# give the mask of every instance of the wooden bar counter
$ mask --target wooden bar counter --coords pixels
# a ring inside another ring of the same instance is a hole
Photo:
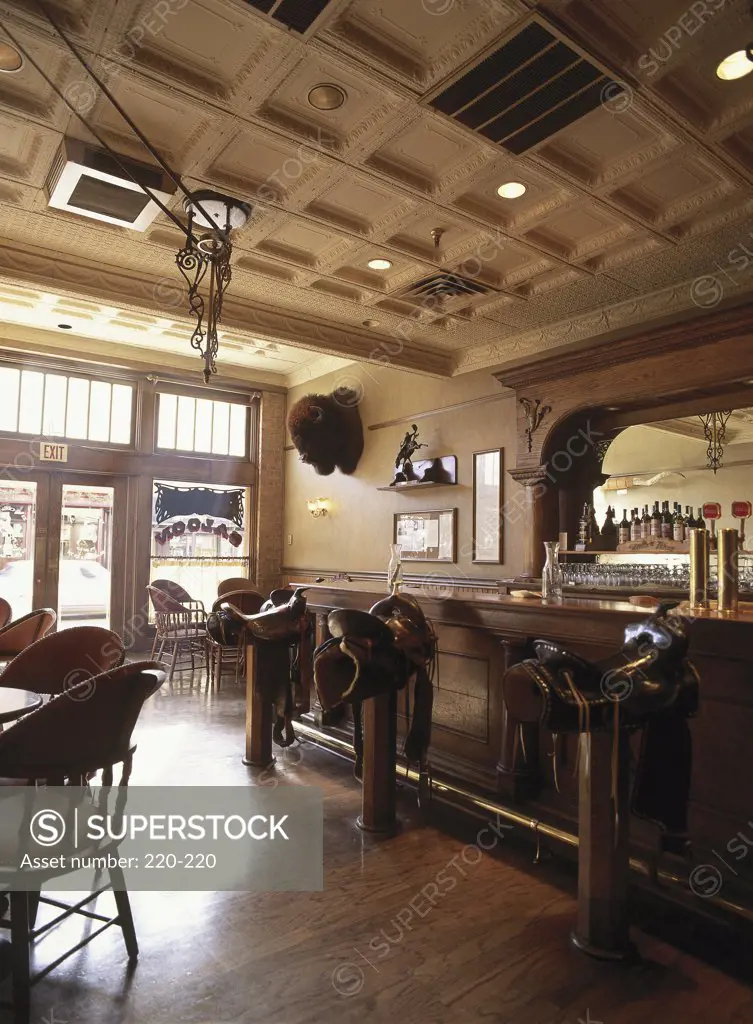
[[[575,769],[576,740],[534,728],[524,739],[525,757],[521,757],[520,743],[505,720],[501,682],[506,667],[530,655],[530,643],[539,637],[554,640],[589,659],[598,660],[620,649],[626,624],[645,618],[649,611],[623,600],[566,597],[561,603],[482,594],[460,600],[434,598],[426,591],[404,589],[417,598],[438,632],[439,648],[430,761],[435,774],[559,829],[577,836],[578,778]],[[750,784],[753,777],[753,605],[740,605],[741,611],[722,619],[710,611],[690,620],[690,656],[701,677],[701,711],[691,722],[693,745],[693,774],[689,808],[689,824],[696,864],[714,868],[702,888],[719,888],[719,875],[730,902],[753,910],[753,854],[745,860],[747,849],[737,834],[745,833],[753,846],[753,809]],[[385,591],[314,585],[308,590],[308,606],[321,625],[328,610],[335,607],[368,609]],[[657,846],[657,830],[633,817],[631,821],[631,850],[646,861]],[[317,725],[341,744],[348,739],[348,729]],[[674,865],[675,872],[687,878],[692,866]]]

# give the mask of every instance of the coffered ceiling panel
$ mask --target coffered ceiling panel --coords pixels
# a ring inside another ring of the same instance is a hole
[[[405,213],[413,204],[390,188],[364,174],[342,172],[333,184],[319,194],[306,208],[311,213],[359,233],[371,234],[392,214],[399,210]]]
[[[681,139],[644,114],[631,107],[618,116],[601,106],[538,150],[537,156],[552,167],[571,175],[585,185],[597,189],[623,178],[634,176],[636,168],[644,166],[647,162],[681,145]]]
[[[18,117],[7,116],[0,112],[0,174],[9,179],[25,182],[38,188],[43,185],[52,159],[59,141],[58,135],[52,131]]]
[[[735,186],[729,179],[722,176],[716,168],[693,151],[686,149],[673,154],[644,168],[640,177],[630,184],[612,193],[612,198],[631,212],[655,226],[662,228],[674,223],[693,210],[701,207],[707,209],[714,202],[727,197],[735,190]]]
[[[458,194],[452,205],[467,214],[498,226],[511,234],[518,234],[528,223],[536,221],[572,198],[575,193],[563,183],[552,179],[551,175],[539,172],[529,165],[513,164],[507,161],[495,161],[485,170],[467,180],[461,179],[458,184]],[[497,190],[499,186],[507,182],[520,180],[525,177],[526,193],[512,200],[501,200]]]
[[[230,122],[226,116],[210,108],[199,109],[185,96],[176,91],[161,88],[130,72],[121,71],[118,75],[112,72],[105,76],[114,97],[166,160],[181,173],[188,173],[205,162],[221,141],[223,128],[228,129]],[[110,144],[119,152],[140,160],[148,159],[148,153],[122,117],[103,96],[92,111],[92,120]],[[71,133],[84,138],[90,134],[83,129]]]
[[[348,240],[317,225],[293,221],[289,221],[270,234],[257,246],[261,251],[287,258],[313,268],[317,267],[324,261],[354,244]]]
[[[616,241],[622,240],[634,231],[631,224],[613,215],[610,211],[597,207],[583,199],[579,202],[573,202],[540,220],[536,228],[524,233],[524,238],[568,261],[576,261]]]
[[[249,75],[267,51],[275,38],[274,30],[251,23],[243,12],[222,0],[192,0],[187,4],[179,0],[167,1],[159,11],[152,0],[142,0],[131,8],[128,19],[122,26],[119,40],[110,42],[113,55],[130,54],[129,40],[138,42],[135,60],[139,66],[198,92],[222,101],[242,93]]]
[[[461,178],[467,172],[469,164],[476,169],[491,161],[491,155],[480,147],[472,145],[463,133],[433,115],[425,114],[373,153],[366,161],[368,165],[401,182],[408,183],[426,193],[438,192],[445,184]]]
[[[264,13],[265,0],[97,0],[54,0],[63,36],[31,0],[0,0],[0,34],[9,29],[29,58],[19,74],[0,74],[0,284],[35,291],[44,280],[62,303],[99,303],[117,309],[118,345],[142,345],[136,316],[177,344],[185,335],[187,300],[174,257],[183,233],[163,212],[142,234],[49,208],[46,184],[66,135],[97,146],[86,120],[119,154],[152,164],[165,159],[187,189],[215,189],[251,204],[249,222],[233,235],[233,274],[224,311],[228,345],[254,338],[298,354],[298,364],[335,359],[382,359],[391,339],[410,336],[411,345],[390,346],[390,360],[413,371],[448,375],[578,342],[703,305],[693,281],[719,277],[722,302],[736,302],[753,290],[753,280],[734,251],[748,239],[753,209],[753,77],[723,83],[715,74],[718,61],[753,38],[749,0],[689,4],[684,0],[337,0],[307,4],[288,0]],[[151,155],[69,49],[64,34],[70,34],[115,98],[153,144]],[[282,381],[298,371],[261,352]],[[183,217],[180,188],[170,201],[171,212]],[[498,189],[519,182],[517,198],[503,198]],[[520,142],[511,148],[499,135],[505,125]],[[380,271],[367,266],[375,259],[390,264]],[[37,317],[29,331],[48,329]]]
[[[332,151],[340,152],[355,144],[364,130],[381,120],[395,114],[404,103],[398,94],[390,94],[378,80],[370,80],[362,74],[352,71],[339,62],[323,56],[306,55],[268,97],[259,110],[259,115],[282,129],[322,142]],[[318,109],[309,97],[316,86],[323,85],[334,86],[342,92],[342,105],[333,109]]]
[[[62,100],[57,96],[52,87],[42,80],[34,67],[28,61],[18,74],[0,74],[0,105],[5,108],[50,125],[57,126],[61,120],[68,121],[69,114]],[[14,27],[14,33],[31,55],[49,74],[59,87],[71,90],[73,82],[81,77],[73,67],[73,60],[54,40],[29,27],[18,25]]]
[[[366,62],[372,62],[410,84],[424,88],[446,75],[526,12],[525,4],[514,0],[467,0],[463,4],[445,0],[428,0],[407,3],[403,0],[382,0],[378,5],[369,0],[358,0],[348,5],[326,35],[360,52]]]

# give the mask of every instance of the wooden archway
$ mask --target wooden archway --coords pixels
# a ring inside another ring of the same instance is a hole
[[[627,426],[717,410],[753,406],[753,303],[624,338],[606,339],[596,348],[572,350],[494,374],[501,384],[514,390],[518,407],[516,467],[509,474],[525,487],[525,575],[539,576],[544,560],[543,541],[557,539],[562,531],[574,540],[583,503],[590,500],[595,486],[604,481],[601,466],[607,446]]]

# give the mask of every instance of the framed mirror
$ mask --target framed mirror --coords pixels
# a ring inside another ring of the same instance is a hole
[[[503,560],[503,521],[501,512],[503,501],[502,483],[503,461],[503,449],[499,448],[473,453],[473,563],[500,564]]]
[[[401,546],[401,557],[403,561],[455,562],[457,543],[457,509],[451,509],[395,513],[394,518],[394,535],[393,542]]]

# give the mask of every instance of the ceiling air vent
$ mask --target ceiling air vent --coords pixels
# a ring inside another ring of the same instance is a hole
[[[442,271],[421,280],[407,288],[403,295],[415,299],[431,297],[439,299],[450,299],[488,294],[489,289],[481,284],[453,273]]]
[[[257,10],[269,15],[275,20],[289,28],[301,34],[306,33],[328,5],[331,0],[245,0],[248,4]]]
[[[177,187],[161,170],[121,156],[117,161],[107,153],[77,140],[64,139],[47,179],[48,204],[52,207],[108,223],[144,232],[161,210],[141,187],[146,186],[164,203],[168,203]]]
[[[538,21],[534,21],[491,53],[429,101],[429,105],[516,155],[526,152],[598,107],[606,95],[612,102],[623,87]]]

